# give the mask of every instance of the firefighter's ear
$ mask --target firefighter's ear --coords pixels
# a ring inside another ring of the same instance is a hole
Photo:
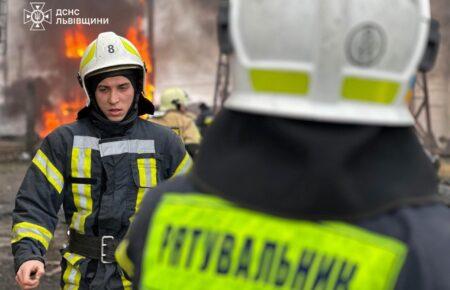
[[[77,79],[81,87],[83,88],[83,84],[82,79],[79,73],[77,75]]]
[[[431,19],[427,45],[426,49],[419,66],[419,71],[424,73],[428,72],[433,68],[438,54],[441,36],[439,30],[440,25],[438,21],[434,19]]]
[[[233,50],[230,34],[229,23],[229,15],[230,5],[229,0],[221,0],[219,7],[217,20],[218,40],[219,48],[221,53],[226,54],[231,54]]]

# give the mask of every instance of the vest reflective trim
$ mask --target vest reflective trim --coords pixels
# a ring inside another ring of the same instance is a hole
[[[191,168],[193,164],[192,160],[189,154],[186,152],[184,157],[176,169],[172,177],[179,175],[183,175],[187,173]]]
[[[88,184],[72,183],[72,190],[75,206],[77,211],[73,214],[70,227],[82,234],[85,234],[85,223],[86,219],[92,212],[93,207],[92,192],[92,185]],[[71,160],[71,171],[72,177],[83,178],[91,178],[92,149],[88,148],[84,149],[73,146]]]
[[[152,218],[144,251],[141,276],[141,289],[260,289],[375,289],[380,290],[393,289],[407,253],[407,247],[401,242],[390,237],[377,234],[361,228],[338,222],[315,222],[286,219],[237,207],[219,198],[197,194],[182,194],[166,193],[162,198]]]
[[[154,158],[139,158],[138,157],[137,162],[139,177],[139,186],[142,187],[156,187],[157,183],[157,172],[156,159]]]
[[[154,140],[121,140],[123,141],[118,141],[103,143],[99,144],[100,149],[100,153],[101,157],[121,154],[126,153],[135,153],[139,154],[144,153],[155,153],[155,149]]]
[[[81,149],[85,149],[89,148],[95,150],[99,150],[99,139],[94,137],[86,136],[74,136],[73,147],[76,147]]]
[[[32,161],[39,169],[44,175],[46,178],[55,189],[58,193],[61,193],[64,186],[64,180],[63,176],[60,172],[56,167],[43,152],[39,149],[36,154]]]
[[[45,249],[48,249],[50,241],[53,237],[52,233],[47,229],[39,225],[28,222],[21,222],[14,225],[12,231],[13,236],[11,242],[12,244],[19,241],[24,238],[30,238],[39,242],[43,245]]]

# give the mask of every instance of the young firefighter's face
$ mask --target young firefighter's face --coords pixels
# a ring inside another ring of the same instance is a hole
[[[104,114],[110,121],[122,121],[126,115],[133,101],[134,95],[134,89],[129,79],[123,76],[116,76],[114,77],[110,77],[103,80],[99,83],[96,89],[95,94],[96,101],[100,109]]]

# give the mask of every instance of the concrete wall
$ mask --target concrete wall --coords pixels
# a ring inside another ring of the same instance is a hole
[[[201,100],[211,104],[213,99],[218,51],[216,33],[216,16],[219,0],[155,0],[154,18],[155,28],[154,34],[156,75],[156,92],[155,97],[157,102],[162,91],[167,87],[178,86],[186,90],[193,101]]]

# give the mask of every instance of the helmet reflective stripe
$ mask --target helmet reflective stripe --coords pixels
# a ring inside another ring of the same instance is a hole
[[[140,58],[141,58],[140,54],[139,53],[133,45],[127,40],[123,38],[120,39],[123,45],[127,51],[135,55]]]
[[[80,71],[93,59],[96,52],[96,41],[94,41],[87,47],[85,55],[84,55],[80,64]]]
[[[400,126],[413,124],[413,119],[408,110],[406,102],[409,91],[409,81],[415,73],[425,48],[430,16],[428,0],[352,0],[338,1],[316,0],[284,0],[283,4],[270,0],[230,0],[230,31],[236,57],[232,61],[234,89],[225,106],[232,109],[264,114],[322,121],[393,125]],[[403,17],[397,17],[400,10]]]
[[[113,32],[105,32],[98,35],[98,38],[91,43],[87,48],[81,60],[79,74],[83,88],[87,97],[87,101],[89,104],[89,97],[85,83],[86,77],[96,73],[100,73],[113,70],[133,68],[138,68],[142,70],[142,84],[145,88],[145,65],[137,49],[131,42],[124,38],[117,35]]]
[[[270,70],[250,69],[249,71],[252,83],[253,89],[258,92],[267,92],[280,93],[297,94],[304,95],[308,93],[309,85],[309,76],[307,73],[298,71],[284,71]]]
[[[396,96],[398,93],[400,88],[400,84],[396,82],[392,82],[386,81],[365,79],[353,77],[348,77],[344,79],[342,93],[342,97],[349,100],[355,100],[371,102],[383,104],[390,104],[394,101]]]

